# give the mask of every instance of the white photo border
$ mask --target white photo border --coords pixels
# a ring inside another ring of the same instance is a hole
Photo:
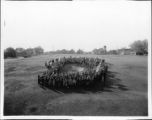
[[[4,110],[3,112],[4,104],[4,55],[3,40],[5,36],[3,36],[3,7],[5,7],[5,2],[10,2],[8,1],[3,1],[5,0],[1,1],[1,33],[1,75],[1,79],[0,83],[1,87],[0,86],[1,92],[1,97],[0,102],[1,106],[0,113],[0,118],[3,119],[69,119],[88,120],[99,120],[103,119],[110,120],[116,120],[121,119],[119,120],[128,119],[152,119],[152,85],[151,66],[151,60],[152,62],[151,55],[151,40],[152,39],[148,40],[148,116],[38,116],[29,116],[31,115],[23,116],[25,115],[19,116],[4,116]],[[145,2],[149,2],[150,6],[151,5],[151,1],[146,1]],[[62,4],[62,2],[57,1],[57,2]],[[137,2],[137,1],[130,1],[133,2]],[[76,2],[74,3],[78,4],[78,2]],[[23,2],[21,1],[20,1],[18,2]],[[45,0],[44,2],[46,2]],[[72,2],[74,2],[73,0]],[[93,2],[95,2],[94,0]],[[142,1],[143,2],[145,1]]]

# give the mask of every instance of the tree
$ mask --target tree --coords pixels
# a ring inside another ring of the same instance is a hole
[[[105,50],[102,48],[98,48],[100,49],[95,49],[91,52],[93,52],[93,54],[102,55],[100,54],[105,54]]]
[[[45,53],[44,52],[43,48],[39,46],[37,47],[35,47],[34,50],[35,54],[38,55]]]
[[[134,42],[130,45],[131,49],[135,51],[138,55],[148,54],[148,43],[147,39],[144,40],[140,41],[142,40],[138,40]]]
[[[149,53],[148,52],[148,40],[146,38],[144,41],[143,39],[143,44],[145,52]]]
[[[116,50],[111,50],[108,52],[108,54],[112,54],[117,55],[118,53],[118,51]]]
[[[75,54],[75,52],[72,48],[69,52],[69,54]]]
[[[25,49],[23,48],[16,48],[16,52],[18,58],[20,56],[23,57],[25,53]]]
[[[13,58],[17,57],[15,49],[11,47],[10,47],[5,50],[4,51],[4,58],[8,58],[9,57]]]
[[[30,48],[29,48],[25,50],[24,53],[24,57],[30,57],[34,55],[34,49]]]
[[[79,49],[77,52],[77,54],[83,54],[85,52],[83,50]]]
[[[62,51],[61,49],[59,53],[63,54],[67,54],[69,52],[65,49],[62,49]]]

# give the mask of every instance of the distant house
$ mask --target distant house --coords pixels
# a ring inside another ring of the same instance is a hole
[[[124,48],[122,49],[118,49],[118,54],[121,55],[136,55],[136,52],[131,49],[128,49]]]

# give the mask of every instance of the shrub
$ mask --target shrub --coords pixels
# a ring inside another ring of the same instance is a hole
[[[39,47],[35,47],[34,50],[36,55],[39,55],[44,53],[44,51],[42,47],[38,46]]]
[[[12,58],[16,58],[17,56],[16,51],[11,47],[10,47],[5,50],[4,51],[4,58],[10,58],[8,57]]]

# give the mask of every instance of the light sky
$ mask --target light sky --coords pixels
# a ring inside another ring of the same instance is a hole
[[[14,1],[4,1],[2,4],[2,34],[3,48],[12,47],[21,47],[26,48],[39,46],[43,47],[45,51],[55,50],[60,49],[73,49],[75,50],[82,49],[86,51],[90,51],[95,48],[100,48],[106,45],[108,50],[114,49],[118,49],[124,47],[128,47],[133,41],[146,39],[151,40],[151,6],[150,1],[146,2],[129,1],[117,2],[116,1],[112,2],[77,2],[41,2],[43,1],[35,2],[28,2],[20,1],[22,2]]]

